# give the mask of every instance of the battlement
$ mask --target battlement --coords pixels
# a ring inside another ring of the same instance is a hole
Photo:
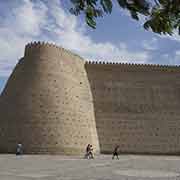
[[[38,52],[41,53],[45,53],[49,54],[53,53],[53,57],[62,55],[62,53],[63,53],[74,58],[76,57],[81,59],[82,61],[83,59],[83,58],[69,50],[64,48],[65,47],[59,46],[56,45],[56,44],[45,42],[38,41],[38,42],[35,41],[33,42],[28,43],[25,47],[25,51],[24,55],[25,57],[29,56],[33,56],[34,55]],[[44,50],[44,51],[42,50],[43,48]]]
[[[143,70],[148,71],[160,71],[175,72],[180,71],[180,66],[176,65],[168,65],[152,64],[145,64],[129,63],[113,62],[97,61],[86,61],[86,65],[98,66],[101,67],[103,66],[105,68],[111,67],[113,68],[117,67],[119,69],[124,70],[122,69],[126,70],[130,70],[145,71]]]
[[[61,46],[57,46],[56,44],[46,42],[42,42],[38,41],[37,43],[36,41],[34,42],[28,43],[25,47],[25,55],[23,56],[27,57],[29,56],[31,57],[38,54],[39,56],[43,56],[43,54],[52,58],[57,58],[63,55],[68,56],[68,57],[74,59],[79,59],[84,60],[85,64],[88,65],[92,65],[97,67],[96,65],[98,65],[98,67],[106,68],[110,67],[115,68],[121,69],[122,70],[141,71],[158,71],[175,72],[179,72],[180,70],[180,66],[176,65],[169,65],[151,64],[147,64],[127,63],[115,62],[95,61],[87,61],[85,60],[80,56],[75,53],[71,52],[73,51],[68,50]]]

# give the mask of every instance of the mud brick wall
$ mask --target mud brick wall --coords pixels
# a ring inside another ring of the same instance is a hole
[[[0,152],[5,153],[9,152],[14,153],[18,142],[22,143],[24,148],[25,153],[71,154],[83,154],[88,143],[92,144],[95,152],[108,153],[112,153],[114,146],[119,145],[121,153],[172,154],[180,154],[180,148],[180,67],[176,66],[143,65],[131,64],[121,64],[97,62],[87,62],[77,55],[63,48],[47,43],[36,42],[26,45],[24,57],[20,59],[13,71],[0,97]]]
[[[149,65],[110,64],[86,63],[86,69],[92,92],[94,105],[97,131],[100,145],[100,149],[102,153],[111,153],[115,145],[119,145],[121,153],[134,153],[165,154],[176,154],[180,153],[180,113],[179,109],[180,105],[180,68],[178,67],[155,66]]]
[[[25,153],[45,153],[78,154],[84,153],[87,143],[92,143],[96,151],[99,150],[95,125],[94,113],[92,101],[92,97],[84,66],[85,61],[78,56],[64,49],[51,44],[39,43],[35,42],[26,46],[24,57],[20,60],[9,79],[0,99],[0,152],[14,152],[17,143],[21,142],[23,145]]]

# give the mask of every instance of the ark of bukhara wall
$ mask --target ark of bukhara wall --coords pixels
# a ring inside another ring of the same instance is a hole
[[[26,45],[24,57],[20,59],[9,79],[0,97],[0,152],[14,152],[18,142],[22,142],[25,153],[44,153],[67,154],[83,154],[88,143],[93,145],[95,151],[103,153],[111,153],[115,145],[119,145],[122,153],[174,154],[180,153],[180,67],[174,66],[142,65],[87,62],[77,55],[60,47],[46,43],[37,42]]]

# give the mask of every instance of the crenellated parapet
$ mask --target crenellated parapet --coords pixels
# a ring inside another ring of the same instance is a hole
[[[71,59],[75,59],[73,58],[84,60],[83,58],[69,50],[66,49],[60,46],[54,45],[56,44],[46,42],[42,42],[38,41],[37,43],[36,41],[34,42],[28,43],[25,47],[25,55],[23,56],[28,57],[39,56],[43,58],[45,56],[50,58],[57,59],[63,55]],[[147,64],[127,63],[116,62],[96,61],[85,61],[85,64],[88,65],[102,65],[106,68],[110,67],[117,68],[123,70],[141,71],[160,71],[175,72],[180,71],[180,66],[176,65],[169,65],[151,64]]]
[[[64,56],[68,56],[70,58],[74,58],[83,60],[83,58],[69,50],[66,49],[60,46],[58,46],[52,43],[38,41],[37,43],[36,41],[34,42],[28,43],[25,47],[25,51],[24,55],[25,57],[29,57],[38,56],[36,55],[42,56],[44,55],[48,57],[54,58],[58,58],[62,56],[62,53]]]
[[[152,64],[145,64],[129,63],[113,62],[97,61],[86,61],[86,65],[94,66],[98,65],[98,67],[107,68],[114,68],[112,69],[118,68],[119,70],[126,71],[126,70],[133,71],[158,71],[175,72],[179,72],[180,70],[180,66],[176,65],[168,65]]]

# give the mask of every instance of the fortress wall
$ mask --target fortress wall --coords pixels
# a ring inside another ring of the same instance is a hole
[[[25,153],[43,153],[76,154],[84,153],[85,147],[88,143],[93,144],[94,150],[98,152],[107,153],[111,153],[115,145],[120,145],[120,151],[124,153],[179,154],[180,150],[180,114],[179,110],[180,104],[180,67],[170,66],[147,65],[91,63],[87,63],[80,57],[60,47],[50,44],[37,42],[26,45],[25,54],[19,61],[9,79],[0,97],[0,152],[15,152],[16,145],[19,141],[23,144]]]
[[[149,65],[139,65],[117,64],[103,64],[87,63],[85,67],[87,72],[93,97],[97,130],[100,146],[100,151],[104,153],[111,153],[115,145],[119,145],[121,153],[134,153],[167,154],[176,154],[180,153],[180,113],[179,109],[180,105],[180,68],[178,67],[155,66]]]
[[[0,99],[0,152],[15,152],[16,145],[19,141],[23,144],[25,153],[50,153],[73,154],[79,154],[84,153],[85,146],[89,143],[93,144],[98,153],[99,148],[98,145],[98,140],[95,126],[94,113],[92,102],[92,97],[84,66],[84,61],[78,56],[62,48],[50,44],[40,43],[33,43],[26,46],[24,58],[20,60],[10,77]]]

